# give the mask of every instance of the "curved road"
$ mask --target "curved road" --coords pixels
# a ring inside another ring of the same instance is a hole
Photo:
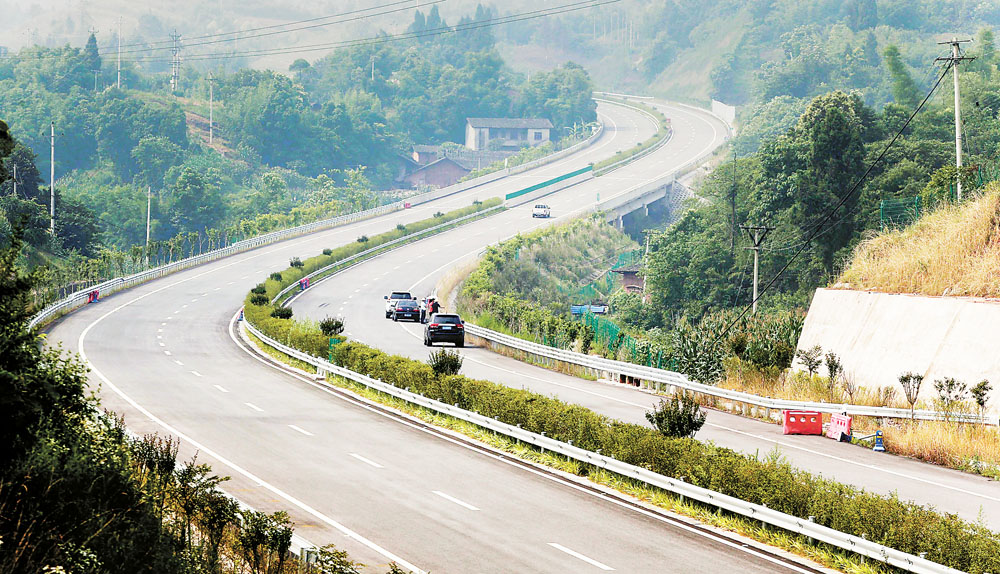
[[[614,570],[629,572],[684,572],[700,569],[708,559],[719,568],[758,572],[812,570],[787,564],[747,541],[717,535],[600,492],[569,477],[513,461],[443,432],[270,367],[265,361],[244,351],[232,334],[233,316],[248,288],[295,256],[307,255],[429,215],[531,185],[625,149],[650,135],[655,127],[640,114],[604,104],[599,110],[607,131],[593,146],[559,162],[413,209],[273,245],[163,278],[108,298],[68,316],[53,327],[51,337],[80,352],[90,364],[104,405],[123,415],[134,432],[166,432],[180,438],[182,457],[195,456],[233,478],[224,489],[261,511],[289,510],[299,534],[315,544],[333,543],[382,572],[390,559],[413,571],[456,572],[552,572]],[[657,171],[692,154],[692,141],[675,122],[676,140],[642,162]],[[590,189],[570,188],[547,201],[563,211],[585,207]],[[510,230],[495,229],[499,216],[462,229],[479,232],[479,243],[494,241]],[[377,280],[361,269],[379,269],[387,285],[387,258],[350,272],[360,283]],[[642,177],[624,171],[601,182],[619,189]],[[408,276],[426,274],[433,267],[412,252]],[[384,322],[351,318],[352,329],[369,324],[385,331]],[[417,251],[424,254],[429,243],[420,243]],[[524,215],[524,208],[503,216]]]
[[[468,227],[460,228],[389,253],[314,286],[293,302],[297,315],[321,318],[328,314],[343,314],[350,336],[388,352],[424,360],[428,351],[422,344],[422,325],[392,322],[382,319],[382,295],[394,290],[411,290],[417,297],[429,293],[447,269],[471,259],[487,245],[516,233],[551,224],[530,218],[530,206],[522,206]],[[882,494],[891,494],[957,514],[970,521],[983,520],[987,526],[1000,531],[1000,489],[987,478],[832,441],[820,436],[783,436],[779,426],[712,410],[698,438],[760,457],[775,451],[799,468]],[[632,387],[589,381],[547,370],[481,349],[468,348],[461,352],[465,358],[463,374],[551,395],[625,421],[646,424],[644,415],[660,398]],[[660,105],[678,132],[674,140],[652,161],[641,161],[546,199],[557,223],[593,202],[598,192],[603,199],[677,165],[693,151],[719,144],[707,126],[716,122],[687,108]],[[717,139],[724,133],[720,126],[714,125]]]

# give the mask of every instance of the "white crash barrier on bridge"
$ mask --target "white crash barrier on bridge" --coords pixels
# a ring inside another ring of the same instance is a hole
[[[844,413],[854,416],[907,419],[911,417],[911,410],[893,408],[846,404],[822,403],[776,399],[721,388],[692,381],[684,374],[556,348],[528,341],[468,323],[466,323],[466,332],[489,342],[534,355],[613,375],[622,375],[655,384],[657,390],[670,390],[683,389],[709,396],[771,410],[804,410],[828,413]],[[999,424],[996,419],[985,419],[973,414],[961,413],[946,414],[929,410],[916,410],[912,415],[919,420],[954,420],[974,423]]]
[[[537,159],[509,168],[505,168],[476,178],[405,199],[404,202],[414,206],[474,188],[489,183],[493,182],[508,176],[524,172],[534,168],[560,159],[588,147],[596,141],[603,132],[603,124],[599,124],[598,128],[586,139],[570,147]]]
[[[157,278],[228,256],[287,239],[404,209],[404,204],[417,205],[494,181],[515,173],[519,173],[562,158],[591,145],[602,133],[603,125],[587,139],[566,149],[515,167],[490,174],[453,186],[417,195],[402,201],[274,232],[237,242],[231,245],[128,276],[115,278],[78,291],[46,307],[30,321],[29,327],[34,328],[58,316],[72,311],[92,301],[94,291],[103,297]]]
[[[926,559],[909,554],[778,511],[661,475],[633,465],[525,430],[476,413],[443,403],[335,365],[327,361],[312,356],[271,339],[247,322],[243,321],[245,329],[267,345],[289,356],[315,367],[320,375],[327,373],[354,381],[368,387],[411,403],[476,425],[520,441],[645,483],[686,498],[835,546],[873,559],[907,571],[923,574],[956,574],[961,572]]]

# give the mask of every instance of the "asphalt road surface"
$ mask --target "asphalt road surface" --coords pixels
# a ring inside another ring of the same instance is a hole
[[[594,201],[598,193],[604,198],[684,163],[687,158],[709,146],[718,145],[723,133],[720,125],[714,130],[703,127],[713,120],[685,109],[665,107],[664,112],[671,118],[678,135],[650,163],[640,162],[544,199],[552,207],[553,221],[531,219],[530,204],[397,250],[342,273],[311,288],[292,304],[297,315],[321,318],[326,315],[343,315],[350,337],[392,353],[425,360],[428,349],[422,345],[422,325],[410,323],[396,323],[383,319],[383,296],[394,290],[409,290],[418,298],[430,293],[441,275],[454,266],[473,259],[485,246],[517,233],[564,221]],[[970,521],[982,520],[989,527],[1000,531],[1000,488],[989,479],[905,458],[879,453],[815,436],[783,436],[781,427],[713,410],[697,438],[746,453],[764,456],[777,452],[796,467],[882,494],[891,494],[959,515]],[[588,381],[543,369],[483,349],[465,348],[463,374],[555,396],[621,420],[646,424],[644,414],[660,399],[633,387]]]
[[[686,572],[711,568],[752,572],[805,571],[737,539],[732,541],[579,485],[555,473],[529,467],[481,449],[464,441],[279,370],[244,350],[233,334],[234,315],[248,289],[295,256],[305,256],[430,215],[515,190],[585,165],[645,139],[655,129],[645,117],[619,107],[602,105],[599,110],[607,131],[592,147],[554,164],[413,209],[272,245],[172,275],[104,299],[64,318],[51,328],[50,338],[85,355],[104,406],[124,416],[132,431],[168,433],[180,439],[180,456],[210,463],[217,473],[233,477],[223,488],[257,510],[288,510],[299,534],[315,544],[333,543],[380,572],[391,559],[413,571],[456,572],[576,572],[610,570],[629,572]],[[584,209],[589,199],[571,188],[548,201],[560,210]],[[381,301],[381,289],[345,294],[346,308],[362,310],[364,300]],[[503,220],[490,218],[465,229],[484,233],[477,241],[496,240],[508,230],[485,230]],[[390,336],[409,336],[377,315],[363,320]],[[384,275],[403,269],[380,257],[374,268]],[[422,275],[432,270],[431,263],[417,260],[406,276]],[[622,189],[631,175],[624,173],[601,179]],[[693,145],[689,135],[675,122],[677,144]],[[653,171],[662,169],[663,158],[657,153],[647,161]],[[362,283],[376,280],[358,268],[351,273]],[[669,143],[663,153],[679,153]]]

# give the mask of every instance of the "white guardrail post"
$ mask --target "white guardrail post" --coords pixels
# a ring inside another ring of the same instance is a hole
[[[801,535],[856,553],[904,570],[920,574],[958,574],[959,571],[936,563],[859,537],[841,532],[803,519],[655,473],[640,467],[622,462],[610,457],[564,443],[524,429],[411,392],[336,365],[283,344],[268,337],[247,321],[243,321],[244,328],[265,344],[291,357],[313,366],[321,373],[328,373],[354,381],[368,387],[411,403],[464,421],[581,462],[603,468],[620,475],[637,480],[683,497]]]
[[[912,418],[910,410],[895,408],[833,403],[822,403],[769,398],[695,382],[680,373],[547,346],[494,331],[466,322],[466,333],[500,345],[527,353],[599,371],[624,375],[635,379],[659,383],[692,391],[705,395],[773,410],[809,410],[827,413],[844,413],[855,416],[904,419]],[[945,420],[996,425],[996,420],[969,413],[953,413],[948,415],[933,410],[915,410],[912,415],[914,419],[938,421]]]

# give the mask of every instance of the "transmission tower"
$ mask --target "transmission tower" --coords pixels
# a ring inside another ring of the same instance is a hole
[[[172,58],[171,61],[171,82],[170,80],[171,91],[176,91],[179,87],[180,57],[181,46],[180,42],[181,36],[175,31],[169,36],[172,42],[171,49]]]

